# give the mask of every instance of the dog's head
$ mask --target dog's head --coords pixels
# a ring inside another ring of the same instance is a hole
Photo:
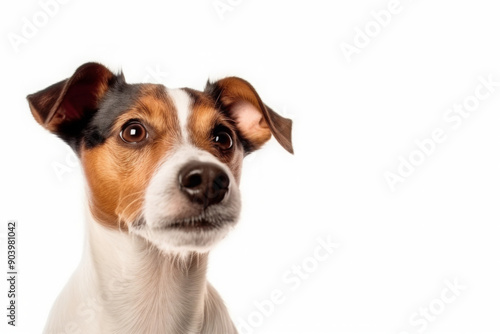
[[[238,185],[244,156],[261,147],[273,135],[286,150],[292,153],[291,134],[291,121],[280,116],[264,104],[252,86],[242,78],[230,77],[208,84],[203,92],[191,89],[168,89],[162,85],[150,84],[127,84],[122,74],[116,75],[98,63],[87,63],[78,68],[73,76],[34,94],[29,95],[28,99],[33,116],[41,125],[67,142],[80,158],[87,181],[90,211],[96,221],[110,228],[125,230],[141,236],[164,252],[193,251],[204,252],[223,237],[237,222],[240,210],[240,199]]]

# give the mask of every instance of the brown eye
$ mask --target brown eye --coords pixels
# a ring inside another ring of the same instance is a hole
[[[124,127],[120,133],[120,136],[123,141],[127,143],[134,143],[132,144],[138,143],[144,140],[147,136],[147,132],[144,126],[137,122],[133,122],[135,123],[130,123]]]
[[[233,147],[233,141],[229,133],[225,131],[219,131],[217,132],[216,132],[214,137],[213,140],[222,150],[227,150]]]

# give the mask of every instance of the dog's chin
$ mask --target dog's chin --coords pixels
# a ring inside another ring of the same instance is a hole
[[[164,253],[169,254],[184,254],[192,252],[205,253],[211,250],[218,242],[222,240],[237,223],[238,216],[216,217],[206,217],[204,214],[199,216],[178,218],[166,218],[156,222],[149,222],[145,221],[140,225],[130,228],[131,232],[140,236]]]

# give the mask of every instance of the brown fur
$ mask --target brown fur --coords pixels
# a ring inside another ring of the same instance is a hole
[[[90,194],[89,198],[91,211],[94,217],[102,224],[109,227],[127,229],[127,224],[137,220],[143,203],[144,193],[151,177],[165,155],[180,140],[181,136],[176,113],[172,102],[162,87],[155,85],[146,85],[141,91],[141,95],[135,105],[117,119],[113,128],[111,137],[103,145],[90,149],[82,149],[81,158],[83,167],[89,187]],[[123,143],[119,135],[123,125],[130,119],[138,119],[146,126],[148,133],[147,143],[140,143],[136,146]]]

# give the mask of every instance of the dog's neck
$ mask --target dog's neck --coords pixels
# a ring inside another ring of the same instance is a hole
[[[94,291],[102,303],[102,321],[108,333],[200,333],[204,320],[204,311],[207,295],[206,267],[208,254],[190,254],[181,256],[164,254],[140,237],[135,237],[127,232],[107,229],[90,218],[88,241],[88,263],[93,270]]]
[[[86,246],[81,263],[55,302],[44,331],[44,334],[76,332],[90,334],[112,333],[129,334],[143,333],[190,334],[211,334],[215,333],[236,334],[236,329],[221,298],[212,286],[206,280],[208,254],[184,254],[182,257],[163,253],[140,237],[132,235],[125,231],[114,230],[97,223],[88,212]]]

